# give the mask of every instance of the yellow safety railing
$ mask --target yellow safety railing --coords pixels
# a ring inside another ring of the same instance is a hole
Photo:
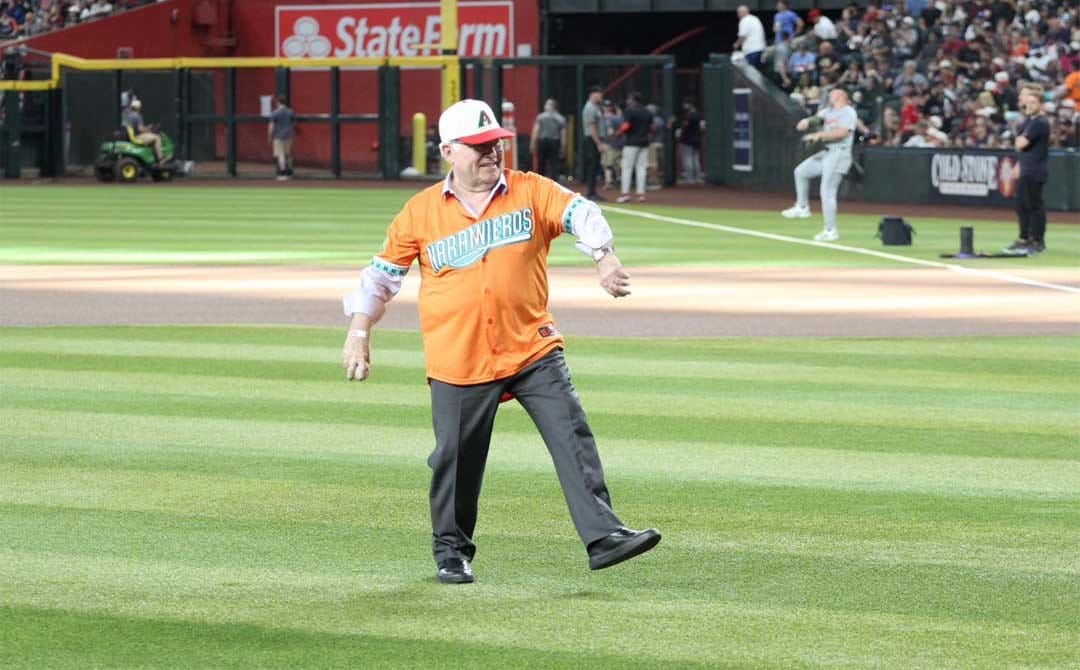
[[[61,68],[66,67],[77,70],[91,71],[196,69],[223,68],[260,68],[277,67],[300,68],[362,67],[376,68],[383,66],[416,67],[441,67],[453,72],[456,81],[458,70],[458,56],[452,55],[374,58],[316,58],[294,59],[278,57],[195,57],[128,59],[85,59],[61,53],[56,53],[52,55],[51,76],[49,80],[24,81],[14,80],[0,80],[0,90],[29,91],[51,90],[60,87]]]

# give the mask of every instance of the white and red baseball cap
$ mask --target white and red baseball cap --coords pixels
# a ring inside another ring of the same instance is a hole
[[[488,104],[481,100],[465,99],[454,104],[442,112],[439,121],[440,141],[445,144],[455,141],[470,144],[481,144],[495,140],[513,137],[513,133],[501,127],[496,116]]]

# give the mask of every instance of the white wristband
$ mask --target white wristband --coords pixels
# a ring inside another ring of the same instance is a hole
[[[357,329],[355,330],[349,330],[349,336],[364,339],[368,339],[369,335],[368,331],[364,330]]]

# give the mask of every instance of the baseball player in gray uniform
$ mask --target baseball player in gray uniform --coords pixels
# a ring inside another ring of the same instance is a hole
[[[781,212],[785,218],[810,218],[811,214],[808,201],[810,179],[821,176],[820,191],[825,228],[813,238],[817,241],[834,241],[840,239],[836,225],[837,203],[837,193],[843,178],[852,165],[852,147],[858,120],[856,112],[850,104],[848,93],[843,88],[834,88],[828,95],[829,106],[821,110],[814,116],[800,120],[796,127],[798,131],[805,132],[813,126],[821,126],[821,130],[803,136],[804,142],[825,142],[825,148],[815,153],[800,163],[794,170],[797,200],[794,206]]]

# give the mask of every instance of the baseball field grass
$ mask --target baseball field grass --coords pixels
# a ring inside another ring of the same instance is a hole
[[[4,186],[0,191],[1,263],[235,264],[250,263],[356,265],[367,262],[380,247],[387,225],[413,191],[403,189],[223,188],[137,186],[45,188]],[[609,211],[608,218],[616,228],[619,254],[637,267],[660,265],[699,265],[805,267],[901,267],[894,261],[827,249],[814,249],[757,238],[659,222]],[[913,247],[885,247],[888,252],[928,260],[959,250],[959,226],[975,227],[975,250],[998,252],[1016,237],[1016,223],[956,219],[910,218],[917,231]],[[775,212],[649,207],[645,210],[692,220],[808,239],[821,229],[820,215],[807,220],[785,220]],[[973,267],[1023,269],[1080,266],[1080,226],[1051,225],[1047,237],[1049,252],[1030,259],[982,259],[965,262]],[[882,244],[875,238],[879,217],[840,214],[841,244],[882,251]],[[549,262],[554,266],[585,263],[572,244],[564,240],[553,245]]]
[[[628,524],[660,527],[666,538],[654,552],[606,571],[590,573],[544,447],[522,410],[510,403],[500,411],[481,505],[475,585],[451,587],[435,584],[429,541],[426,457],[433,445],[418,335],[394,331],[377,334],[374,378],[362,385],[345,383],[337,363],[341,333],[335,329],[204,327],[4,329],[0,344],[0,666],[15,668],[399,667],[542,668],[801,666],[980,668],[1011,666],[1074,667],[1080,663],[1080,354],[1076,338],[888,340],[699,340],[571,339],[567,353],[605,461],[614,502]]]
[[[0,668],[491,668],[727,668],[731,667],[1076,668],[1080,660],[1080,337],[613,339],[570,337],[566,356],[598,442],[615,508],[629,526],[660,528],[665,540],[651,553],[605,571],[589,572],[546,449],[525,413],[511,402],[500,409],[482,496],[473,586],[439,586],[430,554],[426,457],[434,446],[419,334],[376,331],[372,379],[349,385],[339,365],[342,329],[268,326],[118,326],[0,328]],[[28,188],[0,187],[0,264],[313,264],[358,267],[371,256],[408,191],[241,188]],[[896,261],[661,223],[613,213],[621,255],[636,265],[856,266],[896,268]],[[1014,235],[1014,224],[918,219],[916,245],[897,252],[926,260],[956,248],[958,225],[976,225],[977,247],[1000,248]],[[670,216],[801,237],[815,233],[818,219],[790,223],[772,214],[650,207]],[[1080,265],[1080,227],[1050,226],[1050,252],[1033,259],[974,262],[978,268],[1074,268]],[[880,250],[872,217],[844,216],[842,244]],[[552,265],[587,263],[565,239],[553,246]]]

